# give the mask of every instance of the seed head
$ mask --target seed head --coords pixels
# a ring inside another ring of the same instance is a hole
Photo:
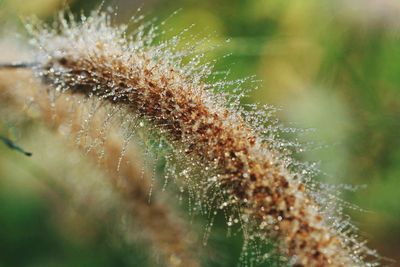
[[[93,13],[89,18],[84,17],[79,23],[71,17],[69,22],[61,15],[58,29],[29,26],[34,36],[33,42],[39,50],[37,75],[59,92],[73,94],[80,94],[125,108],[134,116],[148,121],[155,129],[169,140],[172,146],[200,165],[208,168],[215,179],[203,176],[199,184],[204,188],[213,188],[223,194],[218,205],[229,208],[241,223],[247,241],[258,239],[264,242],[276,239],[278,251],[287,255],[294,266],[371,266],[364,262],[364,256],[372,253],[358,242],[351,234],[333,225],[330,214],[323,209],[315,194],[307,188],[304,177],[290,169],[286,160],[277,148],[278,138],[265,139],[257,128],[236,105],[228,105],[228,100],[213,92],[221,83],[207,84],[206,79],[213,75],[212,64],[201,64],[198,55],[192,55],[192,50],[176,51],[178,37],[159,43],[155,42],[157,26],[140,26],[132,38],[126,39],[126,26],[112,27],[109,16],[105,13]],[[194,59],[187,64],[181,62],[188,56]]]

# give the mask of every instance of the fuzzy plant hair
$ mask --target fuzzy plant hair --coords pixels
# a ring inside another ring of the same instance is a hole
[[[144,236],[143,241],[149,244],[164,265],[172,267],[183,266],[201,266],[193,251],[195,242],[186,237],[190,232],[189,228],[183,220],[178,216],[178,212],[168,204],[166,193],[159,190],[155,190],[157,194],[152,194],[152,201],[149,201],[149,193],[157,187],[154,183],[153,174],[143,166],[143,162],[140,158],[140,150],[131,143],[127,144],[124,140],[124,133],[115,124],[119,121],[117,114],[119,110],[111,109],[80,96],[60,95],[55,102],[49,101],[48,88],[33,78],[31,73],[25,70],[16,72],[4,71],[0,72],[0,99],[2,103],[2,110],[7,106],[23,112],[25,116],[38,119],[48,128],[62,135],[74,147],[78,147],[93,165],[97,164],[100,170],[110,179],[108,183],[112,185],[110,190],[114,190],[120,201],[117,211],[129,222],[132,217],[138,226],[131,226],[128,222],[125,230],[125,235],[139,226]],[[78,178],[75,186],[68,190],[72,195],[76,195],[81,183]],[[95,113],[90,111],[93,107],[97,108]],[[4,49],[8,49],[4,46],[0,45]],[[84,194],[89,195],[90,191]]]
[[[52,95],[81,95],[99,102],[126,110],[128,117],[139,122],[165,141],[170,148],[169,158],[177,171],[172,174],[179,184],[185,185],[196,212],[207,214],[212,218],[220,209],[224,212],[229,226],[236,225],[242,229],[244,238],[243,259],[248,256],[247,248],[253,244],[258,247],[268,244],[275,244],[276,251],[286,256],[288,264],[296,266],[376,266],[375,253],[358,240],[354,227],[343,215],[335,197],[329,190],[320,190],[310,178],[308,168],[292,168],[300,165],[281,147],[286,145],[275,135],[279,127],[272,122],[266,109],[245,109],[240,104],[240,96],[226,96],[218,91],[231,85],[239,95],[244,80],[232,81],[220,80],[209,83],[216,76],[212,63],[202,62],[203,53],[196,53],[196,44],[183,45],[179,35],[165,41],[157,41],[159,29],[152,23],[143,23],[128,35],[127,25],[114,26],[108,13],[94,12],[88,17],[82,16],[80,20],[61,14],[57,25],[47,26],[37,22],[28,24],[28,29],[33,37],[31,42],[37,55],[33,69],[36,76],[50,86]],[[250,256],[250,263],[257,263],[271,255],[260,251]]]

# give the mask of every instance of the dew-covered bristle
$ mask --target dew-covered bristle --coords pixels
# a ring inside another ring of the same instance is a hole
[[[127,117],[123,109],[79,95],[71,95],[65,94],[53,96],[46,91],[50,89],[34,80],[31,72],[13,73],[7,72],[0,75],[0,101],[17,112],[11,113],[15,116],[20,116],[21,110],[26,117],[34,117],[56,133],[62,136],[74,146],[79,148],[83,152],[81,159],[92,163],[93,171],[103,173],[105,177],[99,177],[96,183],[100,183],[112,193],[113,197],[108,197],[105,193],[94,189],[93,181],[84,176],[74,175],[65,182],[73,185],[72,190],[73,196],[92,210],[83,212],[90,213],[105,209],[96,205],[107,205],[110,219],[114,220],[122,241],[130,244],[132,240],[150,245],[154,254],[158,256],[157,262],[162,262],[167,266],[175,267],[180,266],[199,266],[200,264],[194,249],[196,242],[195,236],[186,223],[180,217],[174,205],[169,205],[168,194],[160,191],[154,183],[154,174],[147,166],[143,168],[139,149],[133,143],[130,138],[137,123],[132,116]],[[148,195],[151,190],[155,191],[150,203]],[[58,151],[53,153],[69,159],[70,155],[61,155]],[[119,200],[115,203],[111,203],[114,197]],[[89,201],[89,197],[94,199]]]
[[[126,26],[113,26],[109,14],[100,12],[83,18],[78,22],[71,17],[60,16],[59,25],[51,28],[31,23],[28,27],[34,37],[32,42],[38,49],[38,65],[35,69],[36,74],[52,87],[56,93],[80,94],[125,109],[134,120],[145,122],[148,128],[164,138],[173,150],[167,158],[171,158],[171,166],[167,166],[168,177],[179,178],[178,184],[186,186],[190,199],[190,209],[209,216],[211,225],[215,212],[222,210],[229,226],[240,225],[245,237],[244,258],[248,256],[246,247],[252,244],[265,244],[275,239],[278,251],[288,256],[288,262],[296,266],[375,266],[377,263],[366,263],[365,258],[375,254],[356,239],[354,225],[341,218],[343,204],[339,203],[335,191],[324,188],[310,178],[318,169],[312,164],[303,165],[292,158],[292,150],[302,150],[300,143],[286,141],[279,137],[284,132],[292,132],[292,128],[284,128],[273,117],[274,108],[242,107],[240,100],[247,92],[242,88],[247,79],[228,81],[225,76],[216,81],[212,62],[204,62],[202,52],[196,53],[196,46],[185,42],[180,34],[162,43],[155,40],[160,29],[153,23],[144,23],[131,37],[127,37]],[[269,255],[261,252],[251,256],[256,261],[261,261]],[[228,87],[236,93],[227,97],[223,91]]]

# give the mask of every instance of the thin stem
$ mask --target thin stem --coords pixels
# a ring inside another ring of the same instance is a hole
[[[1,135],[0,136],[0,141],[1,141],[7,146],[11,149],[15,150],[22,153],[27,156],[32,156],[32,153],[26,151],[17,145],[11,140],[10,139],[5,137]]]
[[[18,62],[10,63],[6,62],[8,63],[0,63],[0,69],[11,69],[26,68],[30,68],[35,66],[39,63],[35,62]]]

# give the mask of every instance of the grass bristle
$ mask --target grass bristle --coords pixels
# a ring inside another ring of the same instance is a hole
[[[240,97],[226,99],[223,94],[215,93],[222,87],[231,86],[232,82],[221,80],[211,84],[207,82],[214,72],[212,63],[202,63],[202,54],[196,55],[192,46],[182,52],[177,49],[180,40],[179,36],[160,42],[156,41],[158,27],[152,23],[139,26],[137,32],[127,39],[126,26],[113,26],[109,13],[95,12],[88,17],[82,17],[80,21],[61,15],[58,26],[49,27],[31,23],[28,28],[34,37],[32,43],[38,50],[37,65],[34,69],[37,76],[50,85],[55,94],[78,94],[124,109],[133,121],[143,123],[149,130],[164,138],[172,150],[170,157],[178,166],[172,175],[180,179],[179,183],[185,184],[196,209],[207,215],[223,209],[228,226],[239,225],[244,232],[244,259],[249,245],[258,246],[274,241],[278,252],[287,256],[288,263],[297,266],[375,266],[377,263],[367,263],[364,258],[376,255],[355,238],[353,226],[342,218],[342,211],[323,208],[337,202],[329,194],[316,189],[315,183],[309,181],[309,169],[296,170],[292,165],[300,166],[281,147],[298,145],[294,143],[285,143],[275,134],[281,127],[270,120],[269,111],[263,112],[256,110],[245,111],[239,104]],[[260,251],[249,262],[259,262],[270,256]],[[182,63],[188,56],[193,59],[187,64]],[[233,84],[240,87],[244,79]]]

